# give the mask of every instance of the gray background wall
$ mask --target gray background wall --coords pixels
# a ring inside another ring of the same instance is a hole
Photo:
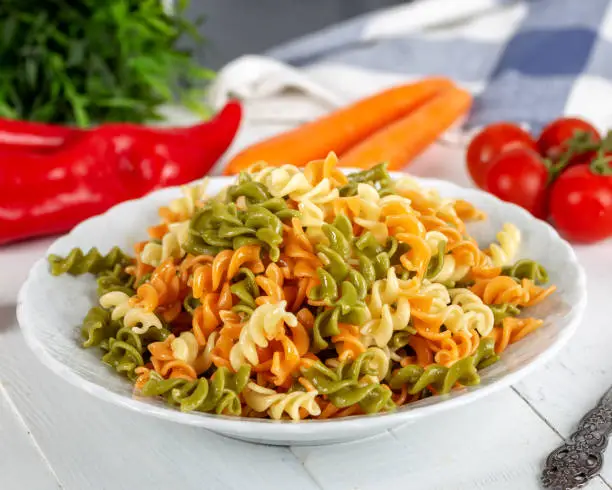
[[[195,18],[203,14],[208,18],[200,30],[208,40],[208,44],[203,48],[198,49],[197,55],[201,63],[208,67],[216,69],[237,56],[248,53],[260,53],[273,46],[332,24],[369,11],[405,2],[407,0],[192,0],[189,10],[190,17]]]

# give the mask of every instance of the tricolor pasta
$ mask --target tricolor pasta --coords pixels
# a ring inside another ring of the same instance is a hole
[[[98,276],[99,304],[92,307],[82,323],[83,347],[100,347],[103,361],[133,382],[138,395],[160,397],[181,410],[277,419],[330,418],[393,410],[398,406],[480,381],[478,370],[490,366],[511,343],[517,342],[541,326],[542,321],[522,314],[524,309],[544,300],[556,287],[542,285],[549,280],[545,269],[535,261],[520,258],[520,232],[513,224],[505,224],[494,243],[483,250],[469,234],[465,222],[484,218],[483,214],[465,201],[441,197],[435,190],[424,189],[411,177],[394,182],[382,164],[348,176],[339,171],[332,153],[325,160],[310,162],[303,170],[287,164],[274,169],[259,161],[216,196],[206,196],[206,183],[184,188],[182,196],[160,209],[161,222],[148,228],[149,240],[135,244],[134,259],[116,248],[104,257],[95,248],[86,253],[75,248],[67,257],[49,256],[52,274],[89,272]]]

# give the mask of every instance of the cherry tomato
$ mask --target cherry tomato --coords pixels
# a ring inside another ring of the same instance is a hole
[[[502,153],[513,148],[524,147],[538,149],[535,140],[525,131],[516,125],[509,123],[496,123],[486,127],[472,139],[468,147],[466,159],[469,173],[478,187],[485,188],[486,174],[493,159]]]
[[[601,137],[596,128],[586,121],[576,118],[560,118],[547,125],[542,131],[537,141],[538,150],[541,155],[552,160],[557,160],[567,148],[567,142],[571,139],[578,133],[586,133],[593,143],[601,142]]]
[[[612,176],[594,173],[588,164],[579,164],[571,167],[564,171],[553,184],[550,195],[550,213],[556,227],[566,238],[573,241],[587,243],[595,242],[612,236]]]
[[[503,200],[514,203],[526,209],[536,217],[542,219],[546,219],[546,202],[548,171],[539,154],[528,148],[516,148],[500,154],[491,164],[486,176],[486,190]]]

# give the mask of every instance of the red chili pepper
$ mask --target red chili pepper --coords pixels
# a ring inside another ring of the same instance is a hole
[[[30,237],[67,231],[82,220],[105,211],[118,202],[139,197],[161,187],[183,184],[204,176],[209,171],[230,145],[238,129],[242,111],[239,102],[230,102],[210,121],[187,128],[160,129],[128,124],[110,124],[84,131],[77,137],[68,133],[65,143],[50,153],[32,152],[0,146],[0,244]]]
[[[85,134],[88,131],[80,128],[66,126],[46,124],[27,121],[7,119],[0,118],[0,149],[36,151],[44,153],[55,151],[68,142]]]

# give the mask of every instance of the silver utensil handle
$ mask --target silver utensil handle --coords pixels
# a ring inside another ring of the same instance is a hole
[[[577,429],[565,442],[548,456],[542,475],[541,480],[544,487],[554,490],[569,490],[583,486],[593,477],[600,472],[603,462],[603,454],[607,446],[609,435],[612,431],[612,389],[610,389],[599,402],[597,406],[586,414],[580,422]]]

